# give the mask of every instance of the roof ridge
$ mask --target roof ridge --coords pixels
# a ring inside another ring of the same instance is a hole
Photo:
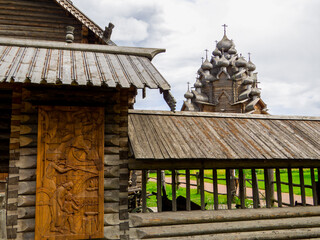
[[[71,14],[79,21],[87,27],[95,34],[106,43],[108,44],[115,45],[111,40],[108,40],[103,37],[103,29],[88,17],[81,11],[69,0],[55,0],[58,4]]]
[[[198,112],[178,111],[174,112],[170,111],[152,110],[141,110],[131,109],[128,114],[154,115],[161,115],[174,116],[207,117],[228,118],[256,119],[277,120],[293,120],[314,121],[320,121],[320,117],[302,116],[291,116],[279,115],[257,114],[235,113],[229,113],[207,112]]]

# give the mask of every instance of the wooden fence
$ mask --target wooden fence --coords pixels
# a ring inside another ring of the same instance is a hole
[[[192,186],[197,187],[201,202],[200,201],[201,210],[205,210],[205,179],[212,181],[212,191],[210,191],[213,196],[213,210],[219,210],[219,204],[218,197],[223,194],[218,192],[218,180],[225,180],[227,200],[227,209],[235,208],[233,201],[235,193],[233,192],[235,182],[237,182],[239,190],[238,195],[240,202],[236,207],[242,209],[246,208],[246,198],[252,198],[252,208],[260,208],[262,199],[267,208],[275,207],[290,206],[292,207],[296,205],[304,206],[311,205],[318,206],[318,198],[317,189],[319,189],[318,181],[320,177],[318,173],[320,169],[310,168],[309,167],[311,184],[309,185],[305,184],[305,172],[306,168],[298,168],[299,176],[299,184],[293,183],[292,168],[285,169],[285,171],[288,177],[287,181],[281,181],[280,174],[284,169],[276,168],[266,168],[262,169],[263,175],[264,189],[262,193],[258,183],[260,181],[257,177],[257,169],[253,168],[249,169],[237,169],[238,174],[238,178],[233,178],[232,169],[225,169],[225,178],[218,178],[217,169],[212,169],[212,177],[208,177],[204,176],[204,169],[200,169],[194,174],[188,169],[184,171],[172,170],[170,175],[172,186],[179,186],[184,183],[186,187],[186,210],[190,212],[191,208],[190,190]],[[142,211],[147,212],[147,191],[148,171],[143,169],[142,174]],[[158,169],[156,174],[157,190],[157,205],[158,213],[162,211],[161,171],[165,169]],[[172,211],[177,211],[177,195],[176,191],[177,187],[172,187]],[[283,185],[287,185],[289,189],[289,202],[283,201]],[[306,197],[306,189],[308,188],[312,189],[312,203],[307,204]],[[299,202],[295,198],[294,187],[300,188],[301,201]],[[246,193],[246,182],[250,183],[252,191],[252,196],[248,197]],[[191,177],[196,177],[196,184],[190,182]],[[185,181],[181,181],[178,176],[182,175],[185,176]],[[251,178],[246,178],[246,173],[250,172]],[[262,194],[262,198],[258,196]],[[316,174],[318,179],[316,180]]]

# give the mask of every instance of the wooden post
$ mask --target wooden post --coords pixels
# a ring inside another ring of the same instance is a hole
[[[200,192],[200,183],[199,172],[196,172],[196,180],[197,190],[197,194],[201,193]]]
[[[277,191],[277,195],[278,207],[282,207],[282,198],[281,183],[281,177],[279,168],[276,168],[276,177]]]
[[[146,194],[147,190],[146,192],[147,186],[147,170],[142,170],[142,211],[143,213],[147,212],[147,199],[146,195],[148,194]]]
[[[218,198],[218,188],[217,173],[217,169],[213,169],[213,187],[214,203],[214,210],[218,210],[218,203],[219,205]]]
[[[174,170],[171,171],[172,183],[172,211],[177,211],[176,195],[176,171]]]
[[[311,177],[312,187],[313,203],[314,206],[317,206],[318,204],[317,190],[315,178],[314,172],[314,168],[310,168]]]
[[[294,205],[294,196],[293,189],[292,174],[292,169],[290,168],[288,168],[288,179],[289,189],[290,205],[292,208]]]
[[[190,193],[190,171],[188,168],[186,171],[186,210],[189,211],[191,210]]]
[[[241,207],[243,210],[245,207],[245,197],[246,199],[245,192],[245,180],[243,171],[244,171],[243,169],[239,169],[239,191]]]
[[[179,175],[179,171],[177,170],[175,171],[176,183],[176,189],[178,190],[180,186],[180,182],[179,177],[180,179]]]
[[[200,169],[199,174],[200,172],[199,176],[200,174],[200,187],[201,203],[201,210],[205,210],[205,199],[204,184],[204,169]]]
[[[162,179],[161,174],[161,170],[158,169],[157,172],[157,204],[158,212],[162,212],[162,199],[161,188],[162,184],[161,179]]]
[[[266,206],[267,208],[271,208],[271,193],[270,180],[269,171],[270,173],[269,169],[264,169],[264,174],[265,186],[265,190]]]
[[[252,180],[252,184],[253,200],[253,207],[255,208],[259,208],[260,206],[259,193],[258,182],[257,178],[256,171],[255,169],[251,169]]]
[[[273,168],[268,170],[269,172],[268,174],[269,178],[270,194],[271,207],[272,206],[274,206],[275,199],[274,194],[275,190],[274,189],[274,170]]]
[[[227,203],[228,209],[231,209],[232,207],[232,199],[231,184],[230,173],[231,169],[226,169],[226,177],[227,193]]]
[[[303,206],[306,206],[306,197],[305,192],[304,179],[304,175],[303,168],[299,168],[300,185],[301,193],[301,201]]]

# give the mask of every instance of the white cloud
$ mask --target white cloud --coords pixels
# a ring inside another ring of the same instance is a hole
[[[216,0],[164,0],[160,1],[152,0],[119,0],[115,1],[101,0],[74,0],[74,4],[100,25],[105,26],[110,21],[116,23],[112,39],[120,45],[167,48],[167,52],[158,56],[152,61],[155,65],[172,86],[172,92],[178,101],[178,109],[180,109],[188,81],[194,84],[195,74],[201,63],[201,59],[204,55],[204,49],[214,50],[214,41],[222,38],[223,30],[221,25],[225,23],[229,25],[227,32],[228,37],[234,40],[237,50],[246,56],[248,52],[252,52],[252,60],[257,65],[258,77],[262,91],[262,98],[267,103],[271,113],[285,115],[289,114],[312,115],[320,115],[320,47],[318,43],[320,36],[320,16],[318,12],[320,8],[320,1],[316,0],[267,0],[245,0],[241,1],[235,0],[220,1]],[[161,95],[157,97],[152,93],[144,100],[138,99],[136,107],[149,109],[154,107],[168,109]]]

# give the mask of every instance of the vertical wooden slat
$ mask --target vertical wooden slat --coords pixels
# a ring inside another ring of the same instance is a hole
[[[213,187],[214,203],[214,210],[218,210],[218,188],[217,173],[217,169],[213,169]]]
[[[171,171],[172,183],[172,211],[177,211],[176,196],[176,171],[174,170]]]
[[[190,192],[190,171],[188,168],[186,171],[186,210],[189,211],[191,210]]]
[[[278,207],[282,207],[282,195],[281,191],[282,193],[281,186],[281,177],[279,168],[276,168],[276,179],[277,191],[277,195]]]
[[[271,192],[270,179],[269,172],[268,170],[270,169],[264,169],[264,173],[265,187],[265,192],[266,202],[266,206],[267,208],[271,208]]]
[[[310,168],[311,177],[312,189],[313,201],[313,205],[316,206],[318,205],[318,200],[316,188],[316,184],[314,172],[314,168]]]
[[[244,169],[239,169],[239,190],[240,198],[241,208],[244,209],[245,207],[245,184]]]
[[[259,208],[259,194],[258,181],[256,173],[256,169],[251,169],[252,181],[253,200],[253,207],[255,208]]]
[[[294,207],[292,206],[294,206],[294,197],[293,188],[292,173],[292,169],[290,168],[288,168],[288,178],[289,190],[290,206]]]
[[[146,194],[147,190],[146,192],[147,186],[147,170],[142,170],[142,211],[143,213],[147,212],[147,199],[146,195],[148,194]]]
[[[162,203],[161,188],[161,171],[159,168],[157,171],[157,204],[158,212],[162,212]]]
[[[303,206],[306,206],[306,198],[305,191],[304,176],[303,168],[299,168],[300,185],[301,193],[301,201]]]
[[[231,171],[230,169],[226,169],[226,177],[227,193],[227,203],[228,209],[231,209],[232,207],[232,201],[231,186],[231,182],[230,175],[231,177],[230,171]]]
[[[199,170],[200,184],[200,188],[201,204],[201,210],[205,210],[205,201],[204,186],[204,170],[202,169]]]

